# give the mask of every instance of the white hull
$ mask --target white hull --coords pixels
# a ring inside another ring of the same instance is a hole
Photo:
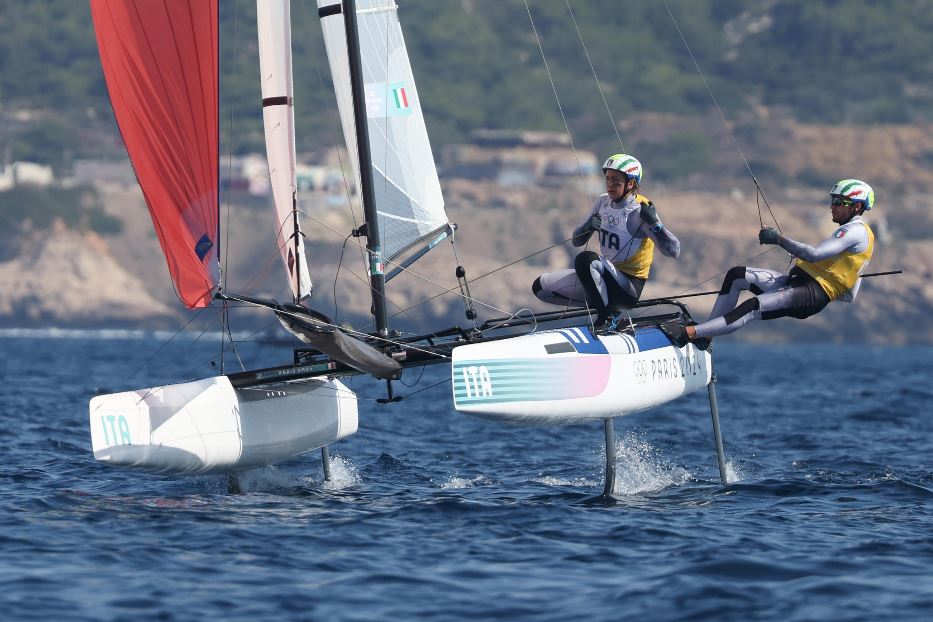
[[[490,342],[461,346],[454,349],[452,359],[452,385],[454,404],[458,411],[494,420],[536,424],[563,424],[622,416],[663,404],[706,386],[711,380],[712,363],[710,354],[690,344],[678,349],[656,327],[639,328],[634,334],[593,335],[586,326],[542,332]]]
[[[90,427],[95,459],[111,464],[177,474],[233,471],[274,464],[356,433],[358,425],[356,395],[336,379],[312,379],[235,389],[225,375],[192,382],[94,397],[90,403]]]

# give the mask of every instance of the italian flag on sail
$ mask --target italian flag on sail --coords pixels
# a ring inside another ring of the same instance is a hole
[[[412,105],[411,92],[404,82],[388,83],[388,97],[387,116],[406,115],[412,113]]]
[[[397,109],[406,109],[410,107],[407,96],[404,86],[393,89],[393,96],[395,105]]]

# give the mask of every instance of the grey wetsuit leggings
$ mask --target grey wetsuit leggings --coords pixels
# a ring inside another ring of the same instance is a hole
[[[753,320],[769,320],[783,317],[806,318],[822,310],[830,301],[828,295],[810,275],[795,266],[788,275],[769,269],[740,266],[729,269],[708,321],[695,327],[697,337],[712,337],[732,333]],[[740,293],[745,289],[756,295],[736,306]]]

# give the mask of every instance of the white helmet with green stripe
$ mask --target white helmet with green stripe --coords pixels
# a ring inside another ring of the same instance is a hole
[[[630,180],[634,180],[639,186],[643,173],[643,169],[641,164],[635,157],[625,154],[616,154],[609,157],[605,162],[602,168],[604,172],[609,169],[617,170],[625,175]]]
[[[833,187],[830,192],[831,197],[841,197],[862,205],[865,211],[870,210],[874,203],[874,194],[872,188],[865,182],[855,179],[844,179],[836,183]]]

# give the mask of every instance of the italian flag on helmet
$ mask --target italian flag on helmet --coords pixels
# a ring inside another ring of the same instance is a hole
[[[836,183],[830,191],[830,196],[838,196],[846,198],[856,203],[860,203],[866,211],[870,210],[874,203],[874,194],[872,188],[865,182],[855,179],[844,179]]]
[[[609,169],[617,170],[625,174],[628,179],[633,180],[638,184],[641,182],[643,171],[641,163],[635,157],[625,154],[616,154],[609,157],[605,162],[602,168],[603,172]]]

